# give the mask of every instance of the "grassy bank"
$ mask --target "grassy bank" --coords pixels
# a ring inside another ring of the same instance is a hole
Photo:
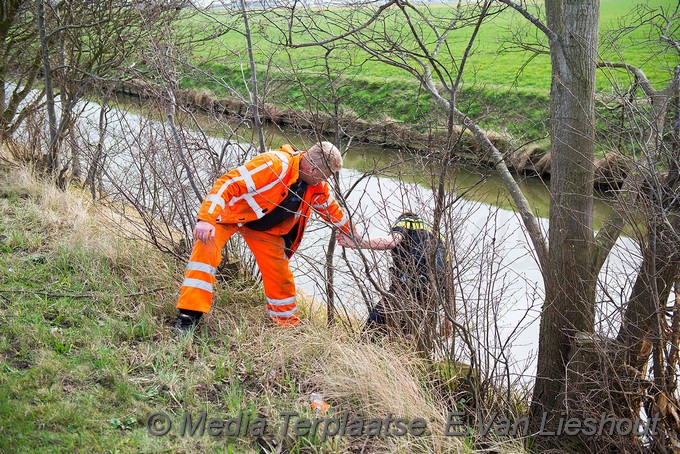
[[[431,98],[414,80],[388,80],[367,76],[340,77],[334,90],[340,101],[340,111],[344,118],[355,118],[378,124],[396,121],[412,127],[414,131],[422,133],[434,128],[445,129],[436,125],[445,123]],[[546,118],[549,99],[546,93],[524,89],[502,89],[478,86],[473,88],[463,88],[459,98],[459,104],[471,116],[475,118],[486,128],[509,134],[520,140],[537,140],[546,135]],[[324,112],[327,106],[317,101],[332,99],[329,85],[325,77],[309,74],[299,75],[295,81],[276,73],[262,71],[257,76],[267,88],[265,102],[299,111]],[[199,90],[207,88],[215,98],[234,96],[231,88],[236,87],[244,97],[248,88],[243,84],[243,77],[250,78],[250,70],[231,68],[218,64],[210,64],[208,71],[220,79],[220,84],[200,74],[183,81],[183,87]]]
[[[372,122],[391,120],[402,122],[420,131],[442,123],[431,100],[412,75],[401,69],[376,61],[364,52],[342,46],[328,55],[329,70],[325,66],[325,50],[316,47],[295,49],[285,48],[278,44],[290,18],[282,9],[264,13],[253,9],[251,16],[258,79],[264,102],[306,111],[326,110],[332,105],[334,93],[342,110]],[[543,54],[533,58],[531,53],[511,44],[511,37],[518,35],[529,41],[535,40],[534,33],[517,13],[508,10],[489,19],[480,30],[474,49],[467,64],[457,105],[484,128],[509,133],[520,142],[545,137],[551,76],[549,56]],[[638,28],[629,28],[624,32],[615,32],[631,22],[634,15],[639,23],[645,10],[637,7],[638,1],[602,0],[601,5],[601,57],[606,60],[627,62],[642,68],[658,88],[671,77],[677,56],[663,53],[649,23]],[[247,97],[250,76],[244,36],[232,31],[216,39],[212,39],[197,48],[194,55],[201,69],[183,80],[184,87],[208,88],[218,97],[233,95],[233,90]],[[341,34],[343,21],[350,17],[357,23],[368,20],[373,11],[369,9],[330,8],[327,12],[315,11],[311,13],[316,25],[330,33]],[[435,36],[422,21],[448,23],[462,9],[471,7],[464,3],[457,7],[453,5],[420,7],[423,17],[413,16],[414,26],[423,31],[423,41],[433,45]],[[454,72],[472,31],[469,27],[449,32],[446,43],[451,54],[440,52],[441,67]],[[232,10],[215,9],[209,15],[195,18],[188,24],[204,32],[213,29],[217,23],[231,23],[236,16]],[[371,26],[392,34],[395,40],[408,25],[399,13],[388,8],[384,19]],[[626,87],[631,81],[626,72],[606,70],[598,73],[598,88],[610,92],[613,83]],[[312,32],[302,30],[306,21],[302,20],[293,36],[296,43],[314,41]],[[644,8],[673,7],[673,2],[668,0],[650,0]],[[542,16],[540,8],[532,6],[532,13]],[[328,83],[327,70],[333,78],[333,87]],[[321,14],[329,18],[326,23]]]
[[[196,337],[178,337],[171,328],[182,265],[150,248],[143,240],[128,237],[129,225],[105,208],[95,206],[79,191],[61,192],[34,179],[27,170],[0,170],[0,452],[274,452],[278,444],[286,452],[473,452],[472,437],[443,437],[446,409],[456,405],[456,378],[445,380],[440,367],[433,369],[405,347],[394,343],[360,343],[352,332],[341,327],[326,329],[323,317],[303,304],[301,328],[286,330],[275,327],[266,318],[260,287],[246,282],[219,283],[212,312]],[[336,416],[348,412],[361,418],[383,418],[390,414],[410,419],[424,418],[432,435],[394,437],[337,437],[322,441],[320,436],[282,434],[283,412],[297,412],[302,417],[315,417],[308,406],[311,392],[321,393]],[[241,412],[265,419],[271,430],[266,436],[209,436],[180,436],[183,413],[190,412],[194,423],[203,410],[209,417],[227,419]],[[174,426],[166,436],[151,437],[145,425],[153,412],[164,412]],[[497,444],[502,450],[514,450],[519,443],[505,439]]]

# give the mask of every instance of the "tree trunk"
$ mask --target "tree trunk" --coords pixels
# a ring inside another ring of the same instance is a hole
[[[38,14],[37,21],[43,60],[43,71],[46,99],[46,107],[48,119],[49,137],[48,154],[46,158],[46,169],[48,173],[55,174],[60,168],[60,162],[57,147],[57,124],[54,93],[52,82],[51,71],[45,21],[45,17],[44,0],[38,1]]]
[[[73,129],[75,118],[67,132],[70,140],[70,156],[71,172],[72,176],[76,181],[80,181],[82,178],[83,170],[81,161],[82,157],[82,153],[78,143],[77,142],[76,134]]]
[[[17,10],[21,3],[20,1],[14,0],[5,2],[0,9],[0,99],[0,140],[4,141],[7,128],[5,118],[5,112],[7,107],[6,102],[7,65],[5,58],[9,54],[8,50],[9,40],[9,33],[15,19]]]
[[[335,306],[334,289],[334,267],[333,260],[335,248],[337,243],[335,231],[333,232],[329,241],[325,259],[326,259],[325,264],[326,287],[327,309],[327,324],[330,328],[335,325],[336,310]]]
[[[649,361],[654,348],[665,348],[669,327],[666,318],[667,302],[680,270],[680,218],[676,217],[672,223],[655,216],[648,222],[647,244],[643,245],[643,260],[629,300],[624,313],[617,339],[625,353],[621,359],[626,370],[634,371],[637,377],[647,377]],[[639,414],[645,393],[633,393],[624,388],[623,399],[615,405],[622,410],[621,417],[633,417]],[[665,379],[663,370],[656,368],[654,372],[655,382],[660,383]],[[654,395],[665,387],[657,385],[657,390],[648,392]],[[670,330],[671,338],[677,338],[678,333]],[[656,363],[662,360],[657,353]],[[672,344],[670,349],[678,347]]]
[[[0,63],[0,119],[4,118],[4,113],[6,109],[6,102],[5,100],[6,96],[6,90],[5,86],[6,84],[4,68],[4,64]],[[0,131],[5,129],[0,122]]]
[[[622,369],[633,372],[636,377],[647,378],[649,361],[655,346],[657,350],[656,359],[657,366],[661,360],[658,353],[666,340],[665,335],[669,327],[665,319],[666,304],[680,268],[680,218],[668,215],[678,210],[672,206],[678,190],[678,172],[677,165],[679,153],[676,143],[664,144],[664,129],[672,101],[678,97],[680,65],[676,67],[674,79],[662,90],[655,91],[639,69],[635,73],[651,102],[650,130],[645,145],[641,189],[640,197],[647,222],[646,241],[641,244],[643,259],[627,305],[625,309],[617,339],[625,353],[621,359]],[[621,417],[633,417],[639,414],[644,394],[632,392],[628,389],[623,389],[622,398],[615,405],[621,409]],[[664,182],[659,181],[658,165],[668,162],[669,172]],[[655,381],[664,380],[663,371],[657,367],[654,372]],[[626,384],[626,377],[621,377],[621,383]]]
[[[551,91],[551,130],[552,146],[551,195],[548,266],[544,273],[546,295],[541,317],[537,374],[531,409],[532,422],[536,425],[547,411],[549,422],[564,409],[564,394],[567,364],[575,332],[591,333],[594,329],[596,275],[592,262],[594,243],[592,208],[594,169],[594,98],[599,16],[599,0],[576,0],[572,1],[546,0],[548,26],[555,34],[550,40],[553,77]]]
[[[98,127],[98,131],[99,137],[95,151],[89,166],[86,179],[86,183],[90,190],[93,202],[97,200],[97,181],[102,173],[104,156],[104,150],[108,126],[108,122],[107,115],[110,109],[109,104],[110,90],[105,90],[100,108]]]
[[[261,118],[259,114],[259,101],[256,69],[253,50],[252,39],[249,25],[248,16],[245,0],[239,0],[239,4],[244,22],[245,31],[245,35],[247,43],[251,75],[251,110],[253,114],[255,126],[258,137],[260,153],[264,153],[266,149]]]
[[[650,230],[648,237],[649,244],[644,248],[643,260],[628,303],[617,338],[626,348],[626,363],[642,373],[646,372],[652,345],[659,335],[659,318],[663,316],[670,293],[678,273],[680,265],[680,241],[676,238],[680,230],[680,219],[676,219],[674,225],[670,226],[664,223],[649,226]]]

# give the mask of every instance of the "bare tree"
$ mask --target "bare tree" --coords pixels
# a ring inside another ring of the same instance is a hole
[[[103,93],[132,74],[129,69],[137,64],[135,53],[156,23],[171,21],[177,14],[177,1],[143,3],[131,8],[129,2],[114,0],[103,2],[46,2],[42,0],[38,3],[37,25],[42,53],[42,71],[45,88],[49,135],[45,166],[48,173],[55,175],[60,186],[65,186],[65,174],[70,170],[76,178],[81,176],[80,156],[78,146],[64,151],[62,145],[76,119],[78,105],[85,96]]]
[[[677,307],[667,305],[680,268],[680,225],[678,221],[678,194],[680,189],[678,133],[675,121],[678,115],[677,104],[680,94],[680,67],[677,63],[680,47],[677,35],[678,5],[674,8],[656,10],[641,6],[632,12],[633,21],[627,30],[636,30],[644,24],[648,26],[649,45],[663,56],[669,54],[668,82],[658,90],[642,69],[625,62],[601,61],[599,65],[619,86],[618,75],[630,81],[630,85],[624,85],[615,94],[622,113],[621,130],[617,132],[631,148],[628,153],[631,157],[627,166],[628,182],[624,195],[625,202],[645,215],[642,228],[635,230],[642,257],[641,263],[627,303],[624,309],[617,337],[617,370],[621,381],[613,393],[622,417],[635,417],[643,408],[649,419],[661,415],[660,433],[653,440],[654,447],[661,451],[680,442],[680,424],[676,374],[677,348],[674,343],[678,336]],[[617,31],[618,39],[626,35],[627,31]],[[631,221],[635,226],[638,222],[635,216]],[[660,169],[668,169],[664,176]]]
[[[599,0],[586,0],[563,3],[546,0],[547,27],[533,18],[529,18],[547,35],[550,46],[553,81],[550,100],[552,156],[551,173],[551,197],[548,259],[543,268],[546,295],[541,317],[537,371],[531,415],[535,425],[540,421],[544,412],[555,418],[564,408],[565,367],[575,332],[590,332],[594,331],[595,305],[595,292],[597,273],[592,259],[595,246],[593,229],[594,129],[595,78],[599,20]]]
[[[32,91],[41,68],[42,56],[37,38],[38,31],[35,25],[35,2],[12,0],[3,3],[0,13],[0,140],[7,140],[19,128],[26,116],[36,109],[42,99],[41,95],[30,95]]]
[[[258,137],[260,153],[266,151],[259,105],[257,73],[254,57],[254,52],[253,48],[252,35],[249,22],[248,11],[246,7],[245,0],[239,0],[239,6],[243,20],[244,28],[244,34],[247,44],[249,63],[251,75],[250,96],[250,103],[254,121]]]

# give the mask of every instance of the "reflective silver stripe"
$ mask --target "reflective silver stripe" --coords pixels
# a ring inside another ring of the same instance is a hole
[[[240,177],[233,177],[229,179],[225,181],[225,182],[220,188],[216,194],[217,196],[221,197],[228,187],[230,185],[237,182],[242,180],[242,178]]]
[[[254,193],[256,194],[264,192],[279,184],[285,174],[288,167],[288,162],[283,160],[282,164],[283,170],[277,179],[265,186],[259,189],[255,188]],[[251,175],[257,173],[263,169],[271,166],[271,162],[267,162],[250,172]],[[233,206],[237,202],[242,199],[246,198],[249,194],[244,194],[244,195],[237,197],[232,198],[229,203],[229,206]],[[249,196],[252,197],[252,194]]]
[[[343,215],[342,218],[338,221],[332,222],[333,225],[337,227],[339,227],[345,224],[346,224],[344,213],[343,211]]]
[[[266,298],[267,301],[270,305],[275,306],[281,306],[290,304],[295,302],[296,301],[296,297],[295,296],[283,299],[276,299]]]
[[[289,155],[279,152],[275,151],[271,153],[279,157],[281,161],[282,167],[281,171],[278,177],[279,180],[282,181],[284,176],[287,172],[289,165]]]
[[[221,200],[223,200],[221,196],[225,192],[229,185],[230,185],[237,182],[242,180],[243,179],[239,177],[235,177],[229,179],[222,185],[218,191],[214,196],[218,197]],[[212,214],[216,205],[215,201],[212,202],[209,212]],[[224,209],[224,206],[221,207]]]
[[[270,167],[270,161],[266,161],[265,159],[265,162],[251,171],[249,173],[252,175],[256,174],[265,169]]]
[[[249,172],[245,166],[241,166],[236,169],[240,175],[229,179],[222,185],[216,195],[221,198],[222,194],[227,190],[228,186],[234,183],[241,181],[245,181],[248,191],[252,191],[256,189],[252,176],[253,175],[268,167],[268,163],[266,163],[261,165]],[[230,202],[229,206],[233,206],[234,198]],[[239,200],[240,196],[234,199]]]
[[[285,312],[277,312],[270,310],[268,312],[271,317],[286,318],[288,318],[292,316],[297,313],[298,310],[297,307],[293,309]]]
[[[216,206],[220,206],[223,210],[225,207],[225,203],[223,199],[219,196],[216,194],[210,194],[206,197],[206,201],[208,201],[212,202],[209,209],[209,213],[213,213]]]
[[[282,162],[287,164],[289,157],[289,156],[287,153],[278,151],[271,151],[270,153],[278,157]]]
[[[191,287],[200,289],[205,290],[212,293],[213,291],[213,285],[208,282],[203,281],[198,279],[190,278],[185,278],[182,284],[183,287]]]
[[[229,206],[231,206],[239,200],[244,199],[255,213],[258,219],[262,218],[265,214],[259,204],[255,200],[253,196],[267,191],[282,182],[283,177],[286,173],[289,166],[286,156],[281,153],[271,152],[281,158],[282,169],[277,179],[276,179],[265,186],[254,191],[254,194],[246,193],[239,197],[236,197],[229,201]],[[262,165],[250,173],[259,172],[265,165]],[[267,161],[266,166],[272,166],[271,163]]]
[[[326,202],[321,204],[316,204],[312,205],[313,208],[319,210],[325,209],[329,207],[331,203],[330,199],[329,201]]]
[[[210,274],[215,277],[216,268],[208,264],[200,262],[189,262],[186,267],[186,270],[192,270],[205,272]]]
[[[252,174],[256,173],[260,170],[258,170],[261,166],[255,169],[254,169],[252,173],[244,166],[239,166],[237,170],[241,176],[246,185],[247,191],[251,192],[255,191],[256,187],[253,179]]]
[[[265,186],[257,190],[255,193],[258,194],[268,191],[268,190],[277,185],[282,183],[282,179],[280,178],[278,179],[277,179]]]
[[[289,164],[285,156],[281,159],[282,169],[277,179],[273,181],[267,185],[257,190],[256,193],[261,193],[267,191],[278,184],[283,182],[283,178],[286,174],[289,166]],[[271,152],[281,157],[282,153]]]
[[[262,211],[262,207],[254,200],[254,195],[265,192],[280,183],[288,170],[289,165],[287,157],[284,153],[270,152],[281,159],[282,170],[276,179],[265,186],[258,189],[256,186],[252,176],[267,168],[271,168],[273,162],[267,161],[249,172],[245,166],[241,166],[236,169],[241,176],[232,178],[224,183],[216,195],[221,197],[222,193],[227,189],[230,184],[240,181],[244,181],[246,185],[248,192],[240,196],[231,198],[227,206],[232,206],[242,199],[246,201],[251,208],[255,213],[258,219],[262,218],[266,214]],[[213,208],[211,207],[211,213]]]
[[[313,208],[319,209],[323,209],[327,208],[335,201],[335,197],[332,192],[329,192],[328,195],[327,201],[323,203],[313,205]]]
[[[264,216],[264,213],[262,209],[259,205],[254,199],[252,195],[248,193],[243,195],[243,199],[247,202],[256,215],[258,220]]]

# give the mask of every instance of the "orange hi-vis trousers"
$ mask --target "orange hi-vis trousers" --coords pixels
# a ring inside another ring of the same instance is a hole
[[[230,224],[221,224],[216,224],[215,237],[206,244],[198,239],[194,245],[191,257],[186,269],[177,308],[198,311],[208,313],[212,305],[213,290],[216,268],[222,260],[222,249],[231,236],[237,232],[241,234],[252,252],[262,275],[269,316],[278,324],[284,326],[294,326],[300,323],[297,313],[296,298],[296,290],[293,275],[289,267],[289,261],[284,252],[284,241],[282,237]]]

